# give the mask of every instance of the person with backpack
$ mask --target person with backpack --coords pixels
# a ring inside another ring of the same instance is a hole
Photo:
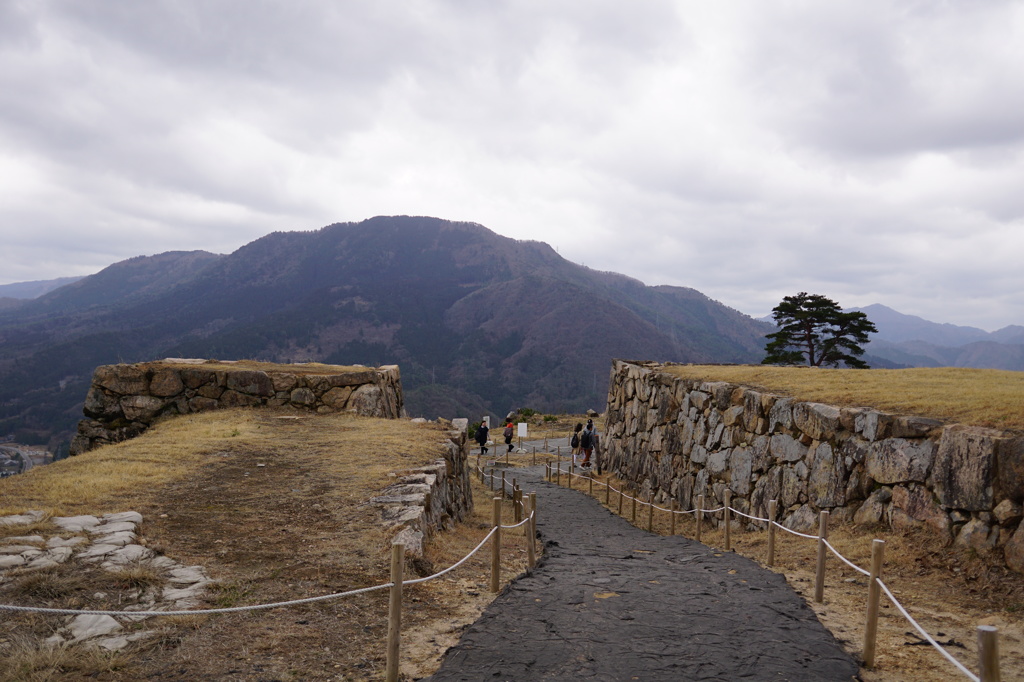
[[[505,440],[505,442],[508,446],[508,453],[512,453],[513,447],[512,443],[514,432],[513,427],[513,423],[509,420],[507,423],[503,433]]]
[[[577,423],[575,426],[573,431],[570,436],[570,446],[571,448],[573,465],[575,466],[577,458],[581,451],[580,433],[583,428],[582,423]]]
[[[475,438],[481,449],[481,455],[486,455],[488,451],[487,444],[489,429],[486,422],[482,422],[476,431]]]
[[[594,427],[592,419],[588,419],[587,426],[580,434],[580,446],[583,451],[583,460],[580,467],[587,468],[591,466],[591,458],[594,448],[597,446],[598,436]]]

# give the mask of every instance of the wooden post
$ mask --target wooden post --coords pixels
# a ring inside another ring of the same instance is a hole
[[[399,666],[401,631],[401,619],[403,578],[404,570],[404,544],[398,543],[392,545],[391,568],[391,583],[389,605],[389,615],[385,681],[390,682],[398,682]]]
[[[502,470],[501,481],[501,494],[503,498],[506,494],[506,472]]]
[[[730,507],[731,503],[731,490],[727,489],[724,492],[724,545],[726,551],[731,551],[731,511]]]
[[[885,542],[879,539],[874,539],[872,545],[872,550],[866,622],[864,635],[863,658],[865,667],[869,668],[873,667],[875,654],[878,622],[879,602],[881,589],[878,583],[881,573],[883,562]]]
[[[492,526],[496,529],[492,539],[491,565],[490,588],[491,592],[497,593],[500,588],[500,566],[501,544],[501,527],[502,499],[499,497],[494,497],[492,501]]]
[[[531,569],[535,567],[536,563],[536,549],[535,545],[536,535],[536,493],[532,492],[528,494],[528,505],[531,519],[526,525],[528,540],[527,546],[528,558],[528,564]]]
[[[768,551],[767,566],[773,567],[775,556],[775,548],[776,530],[775,521],[777,510],[777,500],[770,500],[768,506],[768,515],[769,519],[768,532]]]
[[[556,485],[561,485],[560,481],[561,475],[561,461],[557,461],[556,478]]]
[[[592,496],[593,496],[593,476],[592,474],[588,476],[589,484],[589,490],[588,494]]]
[[[619,492],[618,515],[622,516],[623,512],[623,506],[624,494],[623,489],[624,488],[620,487]]]
[[[517,524],[522,521],[523,516],[522,513],[522,497],[521,490],[513,478],[513,494],[514,522]]]
[[[561,457],[560,452],[560,446],[556,446],[556,455],[559,459]]]
[[[605,504],[610,506],[610,494],[611,486],[609,481],[606,481],[605,484],[606,495]],[[610,481],[610,476],[609,479]]]
[[[638,490],[632,490],[631,493],[631,522],[635,525],[636,521],[637,499],[636,494],[638,494]]]
[[[827,538],[828,511],[821,511],[819,517],[819,529],[814,599],[817,604],[823,602],[823,596],[825,573],[826,548],[825,541]]]
[[[674,497],[671,499],[670,510],[670,535],[675,535],[676,527],[676,500]]]
[[[698,495],[698,502],[696,518],[696,541],[701,542],[703,519],[704,499],[704,495]]]
[[[536,466],[536,448],[534,445],[532,455],[532,464]]]
[[[546,436],[544,439],[544,443],[543,447],[546,453],[549,447],[548,443],[548,439]]]
[[[648,510],[647,529],[648,533],[653,531],[653,520],[654,506],[653,499],[654,497],[653,490],[648,499]]]
[[[573,482],[573,478],[575,474],[575,460],[570,464],[569,471],[567,478],[568,482],[568,488],[572,489]]]
[[[979,669],[981,682],[1001,682],[998,651],[998,632],[996,627],[989,625],[980,625],[978,629],[978,639],[980,664]]]
[[[494,489],[494,485],[495,479],[494,472],[493,468],[492,468],[489,473],[489,488],[492,492]]]

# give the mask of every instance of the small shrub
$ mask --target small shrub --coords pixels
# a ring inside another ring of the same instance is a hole
[[[554,415],[546,415],[542,418],[544,422],[556,422],[558,421],[558,417]]]

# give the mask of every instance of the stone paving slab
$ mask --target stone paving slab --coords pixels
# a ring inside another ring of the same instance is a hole
[[[589,496],[544,482],[542,466],[515,470],[522,488],[538,492],[538,527],[546,552],[534,572],[511,583],[446,654],[438,672],[428,679],[438,682],[461,680],[744,680],[845,681],[857,679],[859,667],[782,577],[737,554],[718,551],[680,536],[665,537],[647,533],[608,511]]]

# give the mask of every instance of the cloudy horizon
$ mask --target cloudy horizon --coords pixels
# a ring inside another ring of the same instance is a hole
[[[90,274],[125,258],[174,250],[229,252],[273,231],[307,230],[384,215],[425,215],[479,223],[507,237],[546,241],[568,260],[658,284],[690,287],[757,318],[798,290],[823,294],[849,308],[878,303],[931,320],[993,330],[1024,321],[1024,78],[1024,2],[974,2],[734,2],[562,0],[475,4],[458,0],[352,3],[169,0],[142,4],[37,0],[0,4],[0,233],[6,258],[0,284]]]

